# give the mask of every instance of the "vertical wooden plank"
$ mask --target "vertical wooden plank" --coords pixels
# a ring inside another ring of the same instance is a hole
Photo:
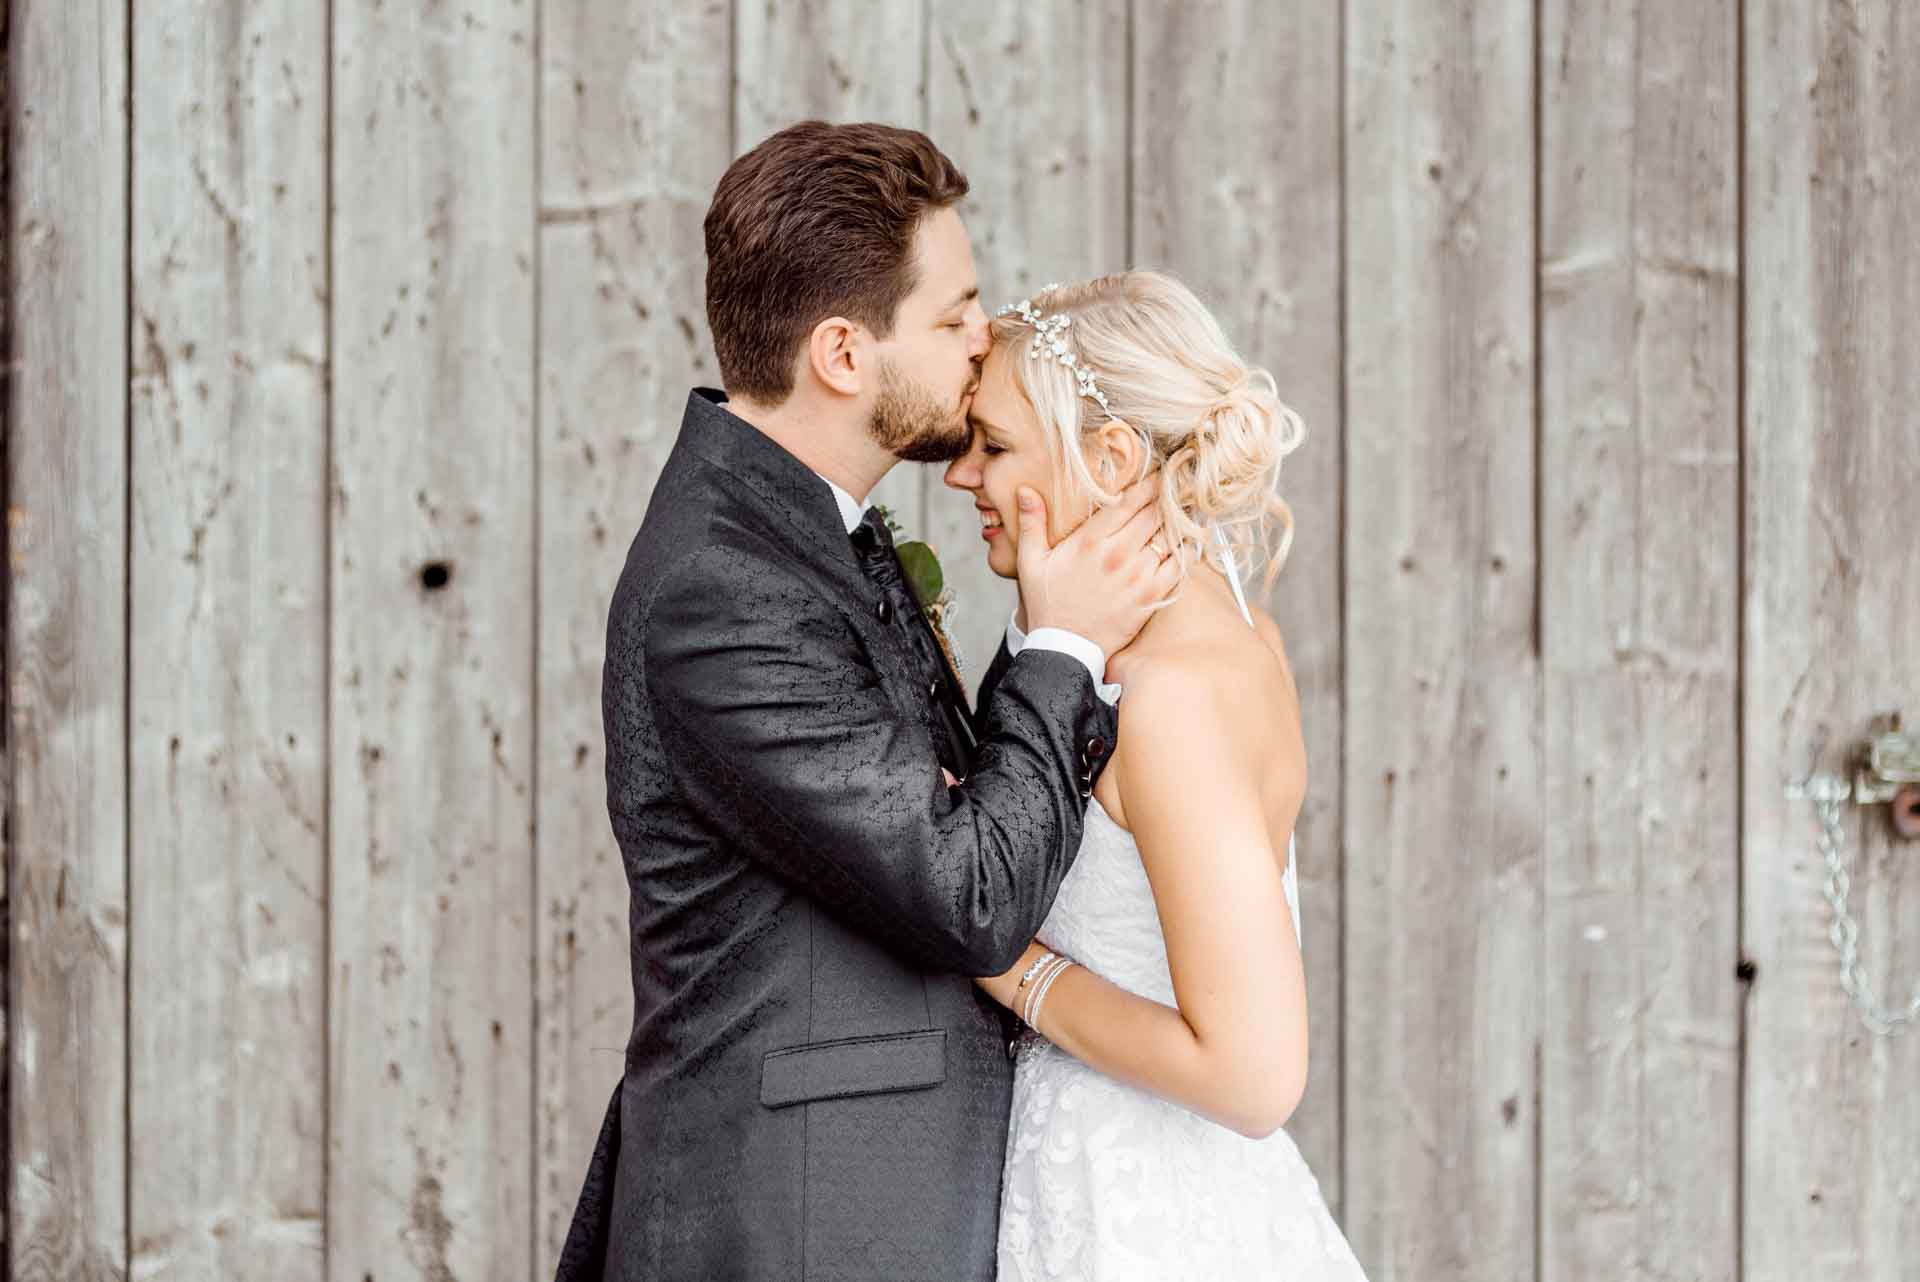
[[[12,679],[11,646],[12,588],[14,566],[12,506],[9,499],[13,396],[10,387],[14,365],[12,299],[14,227],[11,216],[11,169],[14,143],[12,69],[8,56],[10,6],[0,6],[0,130],[0,208],[9,211],[4,233],[0,235],[0,289],[6,290],[8,302],[0,308],[0,357],[10,375],[0,391],[0,508],[5,510],[5,523],[0,525],[0,554],[6,557],[5,587],[0,587],[0,711],[0,759],[0,936],[13,940],[11,886],[12,784]],[[10,1042],[12,991],[9,969],[11,947],[0,948],[0,1112],[6,1112],[12,1055]],[[0,1269],[11,1275],[11,1210],[8,1197],[0,1194]],[[11,1188],[12,1154],[10,1124],[0,1130],[0,1170],[8,1171],[7,1182]]]
[[[1343,811],[1347,848],[1346,1218],[1358,1255],[1377,1279],[1526,1278],[1534,1268],[1542,821],[1534,527],[1532,6],[1516,0],[1351,5],[1346,17],[1347,535],[1348,642]]]
[[[960,207],[971,240],[983,299],[988,313],[1046,282],[1078,280],[1121,268],[1126,262],[1127,0],[1087,0],[1083,3],[1039,6],[999,1],[962,9],[934,6],[931,13],[928,96],[929,134],[969,177],[971,191]],[[959,603],[951,632],[962,655],[969,691],[974,691],[999,646],[1017,589],[989,571],[972,498],[942,484],[942,468],[904,465],[921,474],[927,490],[925,536],[934,543]]]
[[[909,128],[926,128],[926,17],[923,3],[849,4],[841,0],[793,0],[789,3],[743,3],[736,5],[734,152],[739,155],[782,127],[810,117],[845,122],[872,120]],[[886,504],[911,537],[924,537],[926,465],[903,463],[895,466],[866,499],[869,504]]]
[[[129,871],[137,927],[130,943],[132,1270],[142,1278],[318,1279],[322,1271],[325,1116],[326,420],[326,28],[324,6],[266,7],[224,0],[184,24],[147,12],[135,26],[133,388],[131,814],[139,855]]]
[[[522,1279],[532,1270],[533,1060],[531,791],[534,563],[534,23],[532,0],[395,7],[377,0],[338,0],[334,8],[334,339],[332,637],[329,1275],[341,1282],[403,1278]]]
[[[125,1199],[127,846],[126,745],[127,48],[126,6],[23,3],[10,6],[8,82],[34,87],[8,101],[11,259],[8,479],[11,936],[8,1264],[18,1282],[120,1279],[127,1273]]]
[[[548,1276],[560,1249],[610,1092],[621,1076],[632,1016],[626,884],[608,820],[599,696],[608,600],[678,427],[689,385],[717,383],[705,318],[702,219],[730,152],[726,131],[711,127],[730,110],[729,4],[716,0],[695,6],[610,0],[582,4],[547,1],[542,18],[542,173],[540,311],[539,743],[537,781],[539,921],[536,1276]]]
[[[1341,1210],[1341,639],[1340,38],[1338,5],[1274,7],[1243,0],[1215,0],[1199,6],[1136,5],[1133,210],[1134,261],[1171,271],[1196,289],[1249,360],[1273,370],[1282,396],[1308,424],[1309,440],[1286,464],[1281,488],[1294,510],[1297,532],[1287,565],[1263,604],[1282,628],[1299,690],[1310,765],[1309,789],[1297,827],[1298,876],[1310,1007],[1309,1092],[1287,1127],[1319,1178],[1330,1205]]]
[[[1746,951],[1758,970],[1749,1000],[1744,1142],[1744,1260],[1752,1282],[1837,1276],[1876,1282],[1912,1277],[1920,1224],[1914,1157],[1920,1146],[1920,1029],[1892,1041],[1869,1034],[1842,995],[1811,805],[1784,797],[1783,784],[1814,768],[1838,770],[1873,716],[1904,708],[1909,726],[1920,725],[1920,581],[1911,568],[1920,470],[1920,371],[1913,358],[1920,345],[1920,266],[1911,231],[1920,210],[1913,123],[1920,118],[1920,27],[1896,4],[1814,5],[1779,0],[1746,4],[1746,453],[1747,573],[1743,838]],[[1888,841],[1885,811],[1848,808],[1845,855],[1862,958],[1882,1004],[1905,1006],[1920,985],[1920,864],[1912,846]]]
[[[1601,7],[1551,0],[1543,9],[1541,170],[1542,598],[1546,827],[1541,1229],[1543,1280],[1618,1276],[1733,1280],[1737,1273],[1736,1172],[1738,1160],[1737,793],[1738,384],[1736,15],[1730,7],[1635,4]]]

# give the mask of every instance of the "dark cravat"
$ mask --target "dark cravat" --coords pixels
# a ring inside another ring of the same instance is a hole
[[[850,533],[856,556],[863,570],[880,586],[891,594],[897,588],[904,587],[904,574],[897,559],[891,534],[878,508],[869,506],[863,514],[861,521]]]

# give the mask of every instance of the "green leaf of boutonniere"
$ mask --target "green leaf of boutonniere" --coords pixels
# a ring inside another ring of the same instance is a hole
[[[933,550],[927,543],[915,540],[897,544],[895,549],[911,589],[923,609],[935,604],[944,589],[944,574]]]

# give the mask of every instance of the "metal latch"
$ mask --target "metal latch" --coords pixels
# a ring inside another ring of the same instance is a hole
[[[1890,717],[1890,728],[1870,738],[1861,747],[1852,766],[1852,782],[1840,777],[1817,774],[1787,788],[1789,798],[1839,802],[1851,801],[1859,805],[1890,804],[1890,818],[1895,835],[1907,840],[1920,839],[1920,735],[1902,731],[1898,714]]]
[[[1829,934],[1839,957],[1841,987],[1864,1024],[1877,1035],[1890,1036],[1920,1025],[1920,990],[1903,1005],[1883,1005],[1877,997],[1868,972],[1859,955],[1859,926],[1849,907],[1851,879],[1846,866],[1842,807],[1848,800],[1860,805],[1890,804],[1893,830],[1904,839],[1920,838],[1920,737],[1902,732],[1898,713],[1884,723],[1891,727],[1869,738],[1855,757],[1851,782],[1843,776],[1816,773],[1785,788],[1789,798],[1812,801],[1819,824],[1817,841],[1828,875],[1822,890],[1834,914]]]

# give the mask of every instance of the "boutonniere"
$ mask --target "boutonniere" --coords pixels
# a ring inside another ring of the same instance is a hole
[[[946,582],[935,549],[927,541],[899,539],[904,532],[887,506],[875,504],[891,535],[895,535],[895,550],[910,588],[956,676],[961,677],[965,670],[956,647],[948,633],[948,625],[954,616],[957,603],[953,589]]]

